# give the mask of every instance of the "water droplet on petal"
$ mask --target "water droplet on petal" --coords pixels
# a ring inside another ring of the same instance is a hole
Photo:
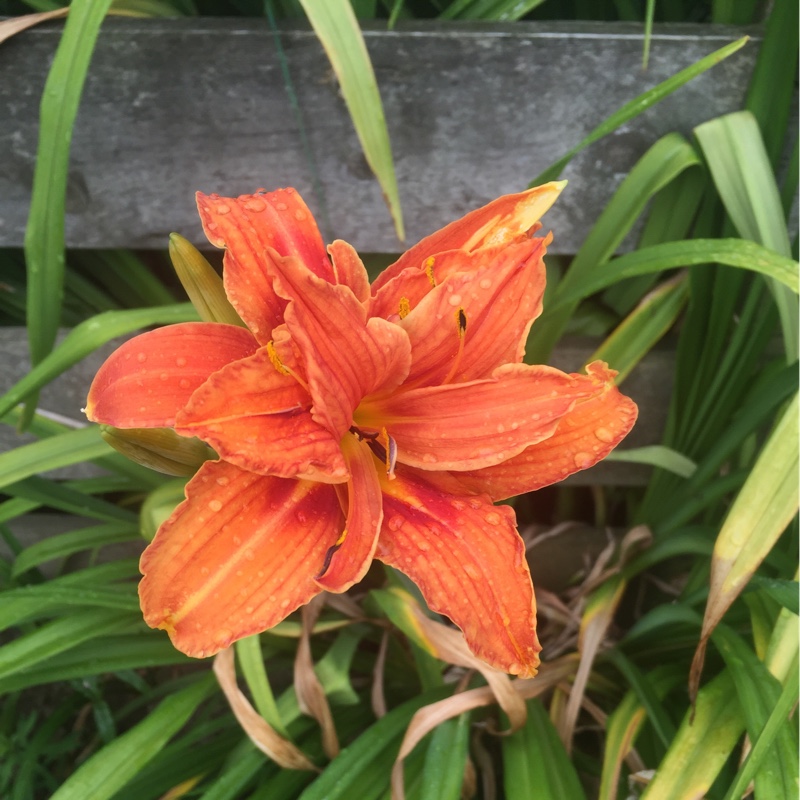
[[[176,365],[180,367],[181,367],[185,366],[187,362],[185,357],[177,357],[176,360]]]
[[[229,478],[225,476],[221,476],[216,479],[216,483],[221,486],[226,486],[229,482]]]
[[[139,352],[137,355],[137,360],[141,363],[145,362],[147,358],[147,355],[143,352]]]
[[[307,515],[302,511],[297,511],[296,513],[296,517],[299,523],[304,524],[307,520]]]
[[[403,525],[405,521],[403,517],[398,515],[392,517],[388,520],[387,524],[390,530],[395,531],[399,530]]]
[[[179,386],[184,389],[189,388],[190,384],[189,380],[184,378],[179,381]]]
[[[427,463],[433,463],[437,462],[437,458],[434,454],[430,453],[425,453],[422,460]]]
[[[448,302],[451,306],[455,307],[460,304],[462,299],[460,294],[455,293],[448,297]]]
[[[485,515],[485,521],[492,525],[497,525],[501,523],[501,518],[499,514],[495,512],[491,512]]]
[[[601,441],[606,443],[610,443],[614,440],[614,436],[613,432],[606,428],[602,427],[594,430],[594,435]]]
[[[216,213],[223,215],[230,213],[230,206],[225,203],[216,205]]]
[[[259,212],[264,210],[266,206],[265,201],[255,197],[248,200],[244,203],[244,207],[248,210],[254,212]]]
[[[579,469],[583,469],[589,467],[593,463],[593,459],[590,453],[583,452],[579,452],[574,455],[574,460],[575,464]]]
[[[214,500],[209,501],[208,505],[209,509],[215,512],[219,511],[222,507],[222,502],[216,499],[212,499]]]
[[[455,509],[459,511],[463,510],[466,506],[464,502],[459,500],[452,500],[451,502],[451,506]]]
[[[484,278],[480,280],[479,284],[480,288],[484,289],[488,289],[491,287],[492,283],[490,279],[488,278]]]

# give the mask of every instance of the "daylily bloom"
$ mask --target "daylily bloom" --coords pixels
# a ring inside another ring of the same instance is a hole
[[[122,428],[167,427],[212,446],[220,460],[205,462],[186,487],[186,499],[164,523],[142,557],[141,603],[147,624],[167,630],[177,648],[196,657],[212,655],[242,637],[268,629],[323,590],[342,593],[362,578],[375,558],[407,574],[419,586],[430,607],[458,624],[474,654],[510,674],[534,675],[539,661],[533,588],[513,509],[493,502],[553,483],[602,459],[631,429],[637,407],[613,386],[614,371],[595,361],[584,376],[521,363],[529,327],[541,310],[545,273],[542,258],[550,238],[535,238],[539,218],[555,200],[563,184],[552,184],[501,198],[420,241],[369,285],[366,269],[351,245],[339,240],[325,248],[309,209],[292,188],[232,198],[197,194],[204,231],[215,246],[225,247],[224,284],[228,298],[247,327],[207,322],[172,325],[139,335],[119,348],[102,367],[90,388],[88,418]]]

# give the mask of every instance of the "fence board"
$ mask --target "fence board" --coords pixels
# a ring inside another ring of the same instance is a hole
[[[263,19],[208,19],[108,20],[103,26],[88,78],[73,141],[68,197],[67,242],[72,247],[163,248],[172,229],[203,242],[192,198],[195,189],[239,194],[262,186],[296,185],[322,220],[328,238],[344,237],[362,251],[395,252],[400,249],[378,188],[366,165],[326,59],[313,33],[284,28],[279,36],[308,137],[305,150],[282,75],[275,37]],[[741,34],[741,29],[715,26],[655,26],[649,70],[641,72],[641,26],[618,24],[519,23],[496,26],[416,23],[394,32],[370,28],[365,35],[384,101],[410,242],[500,194],[519,190],[623,103]],[[565,173],[571,185],[546,222],[557,232],[553,252],[574,253],[591,223],[629,167],[661,135],[674,129],[688,134],[697,123],[740,107],[758,48],[757,38],[748,46],[576,159]],[[0,247],[22,244],[36,151],[38,104],[62,25],[50,22],[11,39],[0,48],[0,73],[10,78],[0,83]],[[316,179],[324,202],[313,194]]]

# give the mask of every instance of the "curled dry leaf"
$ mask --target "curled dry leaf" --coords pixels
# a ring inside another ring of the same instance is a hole
[[[256,747],[283,768],[301,770],[318,771],[316,766],[292,743],[278,734],[258,713],[238,687],[236,680],[233,649],[229,648],[222,651],[215,657],[213,669],[219,684],[238,722]]]
[[[46,21],[66,16],[69,8],[65,7],[46,12],[37,13],[15,17],[0,22],[0,43],[29,28]]]
[[[491,685],[463,692],[419,709],[413,717],[404,737],[392,771],[391,783],[393,800],[404,800],[403,771],[403,761],[425,735],[447,720],[478,707],[488,706],[496,702],[496,696]],[[511,682],[513,690],[523,699],[528,699],[538,696],[574,674],[577,663],[577,654],[571,654],[554,661],[542,664],[535,679],[518,679]]]
[[[371,704],[373,712],[378,720],[387,714],[387,709],[384,691],[384,670],[386,658],[388,650],[389,636],[388,631],[384,631],[381,640],[373,672],[373,680],[371,694]]]
[[[325,601],[323,595],[319,595],[302,608],[302,630],[294,666],[294,684],[300,709],[305,713],[315,718],[321,727],[323,748],[326,755],[332,760],[339,754],[339,743],[329,704],[323,688],[315,672],[310,646],[310,635]]]

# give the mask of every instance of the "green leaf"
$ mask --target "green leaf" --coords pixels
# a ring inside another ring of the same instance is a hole
[[[400,747],[400,740],[413,716],[421,707],[442,699],[452,691],[449,687],[423,693],[395,708],[367,729],[352,743],[342,750],[340,754],[300,796],[300,800],[338,800],[355,797],[362,798],[374,797],[388,785],[391,768]]]
[[[557,295],[550,304],[552,309],[559,310],[595,293],[622,279],[672,268],[717,263],[757,272],[774,278],[797,293],[799,288],[798,273],[798,263],[792,259],[783,257],[755,243],[740,239],[696,239],[691,241],[665,243],[625,254],[603,265],[602,270],[596,270],[585,281],[583,285],[573,287]]]
[[[130,615],[117,610],[87,610],[46,623],[32,632],[24,635],[0,647],[0,680],[18,673],[24,673],[32,667],[49,658],[88,640],[96,638],[113,631],[122,632],[134,625],[141,625],[140,615]]]
[[[89,64],[100,25],[112,0],[73,0],[63,33],[45,84],[40,107],[39,136],[30,210],[25,237],[25,253],[28,273],[27,286],[27,308],[28,334],[32,362],[37,365],[52,349],[60,320],[64,281],[64,242],[65,202],[72,130]],[[35,403],[31,403],[28,414],[32,413]]]
[[[587,361],[603,360],[619,373],[615,381],[619,386],[639,362],[672,327],[686,304],[688,296],[688,282],[686,274],[682,274],[673,280],[667,281],[643,298],[634,311],[620,324]]]
[[[135,523],[125,522],[114,522],[81,529],[43,539],[22,551],[15,560],[12,575],[17,576],[38,565],[57,558],[63,558],[74,553],[95,548],[114,543],[140,540],[138,527]]]
[[[633,449],[612,451],[604,460],[628,463],[645,464],[663,469],[684,478],[690,478],[698,467],[691,459],[664,445],[652,445]]]
[[[427,750],[422,777],[422,790],[418,800],[460,800],[469,743],[470,721],[470,714],[464,713],[453,719],[446,720],[434,730]]]
[[[102,749],[81,765],[53,795],[51,800],[108,800],[143,768],[187,722],[201,702],[214,691],[216,684],[212,675],[205,675],[201,680],[167,697],[143,721]]]
[[[77,325],[57,348],[35,365],[31,371],[0,398],[0,417],[5,416],[13,407],[99,347],[115,338],[149,326],[199,320],[197,313],[190,303],[152,308],[105,312]]]
[[[553,347],[558,340],[581,299],[590,293],[582,288],[588,284],[599,283],[610,271],[608,262],[642,213],[650,199],[684,171],[700,164],[695,150],[682,136],[673,133],[659,139],[636,164],[620,185],[587,237],[566,273],[545,305],[545,310],[537,321],[527,345],[526,359],[527,363],[546,363]],[[610,285],[611,281],[602,282],[601,288]],[[614,275],[616,280],[629,275]]]
[[[757,122],[750,112],[744,111],[714,119],[696,128],[695,134],[701,146],[719,195],[740,236],[761,244],[781,255],[790,258],[792,254],[779,191]],[[788,289],[770,278],[770,286],[780,314],[788,364],[798,359],[798,330],[800,326],[797,299]]]
[[[534,699],[527,702],[528,712],[526,724],[519,730],[501,740],[503,763],[504,797],[508,800],[529,800],[533,798],[540,800],[579,800],[586,797],[574,766],[560,739],[554,726],[539,700]]]
[[[282,736],[288,739],[289,735],[280,717],[264,664],[264,658],[260,644],[260,638],[257,634],[237,641],[235,645],[237,659],[241,670],[251,694],[256,708],[263,718]]]
[[[800,601],[798,596],[800,592],[800,585],[798,581],[780,580],[757,575],[753,575],[748,584],[746,592],[755,591],[763,591],[783,607],[795,614],[800,614]]]
[[[14,449],[0,455],[0,487],[15,483],[37,473],[55,469],[102,456],[113,452],[100,436],[98,426],[90,426],[64,433]]]
[[[325,50],[335,73],[367,161],[379,182],[393,218],[398,238],[402,241],[405,236],[398,191],[387,128],[379,92],[371,62],[356,17],[348,0],[300,0],[309,20]]]
[[[574,156],[590,145],[606,136],[657,103],[677,89],[717,64],[743,47],[750,37],[744,37],[721,48],[674,75],[626,104],[610,116],[564,156],[536,177],[528,186],[533,187],[553,180],[557,180],[565,166],[571,161]]]

